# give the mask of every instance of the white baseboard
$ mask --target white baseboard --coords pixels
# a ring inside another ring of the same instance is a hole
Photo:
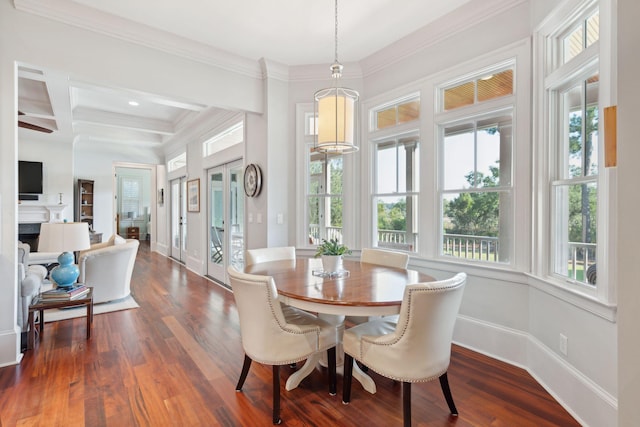
[[[615,425],[617,418],[617,399],[548,348],[534,337],[520,331],[481,321],[465,316],[458,316],[454,334],[454,343],[527,370],[538,383],[542,386],[582,425],[595,427],[607,425]]]
[[[20,363],[23,356],[20,352],[20,345],[21,333],[10,330],[8,331],[0,331],[0,367],[12,366]]]

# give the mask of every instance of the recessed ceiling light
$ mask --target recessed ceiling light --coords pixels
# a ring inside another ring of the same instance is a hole
[[[139,106],[139,103],[136,101],[129,101],[129,103],[128,101],[129,105],[134,106]]]

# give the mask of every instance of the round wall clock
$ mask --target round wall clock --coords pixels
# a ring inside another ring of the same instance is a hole
[[[246,166],[244,173],[244,186],[245,194],[249,197],[254,197],[259,195],[261,188],[262,180],[261,171],[258,165],[254,164],[250,164]]]

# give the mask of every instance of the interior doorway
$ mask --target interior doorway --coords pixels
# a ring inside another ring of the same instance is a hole
[[[152,220],[155,213],[153,209],[155,196],[152,190],[155,186],[155,176],[153,166],[147,165],[132,165],[120,166],[116,165],[114,177],[115,211],[115,232],[124,238],[135,238],[142,241],[151,240],[154,230],[152,224]]]

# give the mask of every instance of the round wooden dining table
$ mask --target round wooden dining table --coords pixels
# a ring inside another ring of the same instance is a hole
[[[322,318],[336,325],[339,329],[341,342],[345,316],[378,316],[391,315],[399,313],[405,287],[410,284],[434,281],[433,277],[414,270],[394,268],[347,259],[343,260],[343,271],[331,275],[323,271],[321,260],[316,258],[298,258],[294,260],[287,260],[258,263],[244,268],[245,273],[273,277],[282,303],[316,313]],[[322,355],[318,353],[308,359],[304,366],[288,378],[286,386],[287,391],[295,388],[315,367]],[[376,393],[375,382],[354,363],[353,377],[359,381],[368,392]],[[340,343],[337,353],[342,354]],[[338,360],[340,368],[342,360]]]

